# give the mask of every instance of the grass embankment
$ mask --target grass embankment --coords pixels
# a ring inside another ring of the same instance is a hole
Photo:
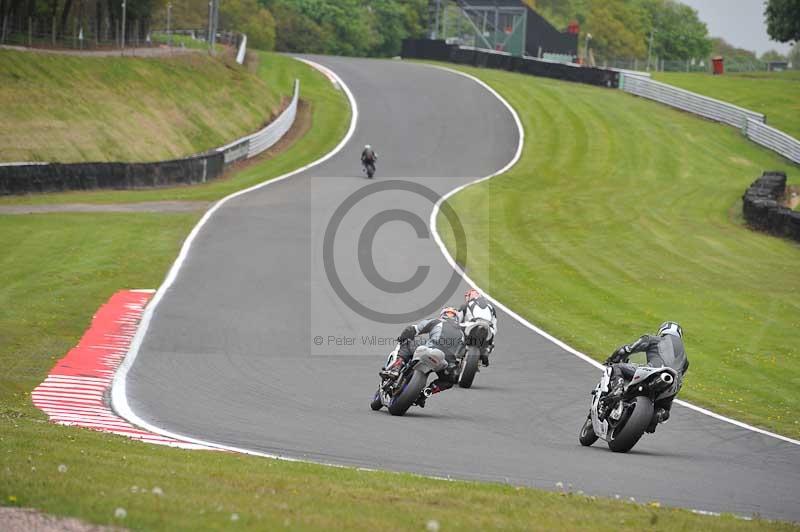
[[[334,90],[329,81],[314,70],[291,58],[274,54],[260,54],[256,72],[261,80],[283,97],[288,97],[292,94],[294,79],[300,79],[301,101],[310,108],[311,124],[301,141],[280,155],[269,160],[267,164],[253,164],[240,171],[233,172],[221,179],[198,185],[122,191],[106,190],[0,197],[0,205],[84,203],[128,203],[165,200],[214,200],[267,179],[281,175],[312,162],[332,149],[342,137],[349,126],[349,109],[346,97],[343,92]]]
[[[450,200],[466,230],[469,254],[466,263],[470,276],[487,291],[537,325],[601,361],[616,347],[654,329],[665,319],[682,323],[691,365],[681,397],[723,414],[796,438],[800,437],[800,346],[796,338],[800,327],[800,244],[748,230],[741,221],[741,194],[764,169],[785,170],[791,178],[799,172],[782,158],[745,140],[736,129],[709,122],[621,92],[491,70],[466,70],[489,83],[518,110],[528,136],[521,161],[507,174],[467,189]],[[446,227],[439,227],[447,243],[452,241]]]
[[[97,308],[118,290],[126,288],[154,288],[160,284],[182,241],[201,214],[75,214],[0,215],[0,295],[0,304],[5,310],[0,316],[0,365],[7,369],[0,374],[0,411],[12,416],[16,413],[41,418],[31,404],[28,394],[44,377],[54,362],[76,344]],[[276,94],[291,94],[294,77],[303,79],[304,95],[312,112],[312,121],[318,125],[289,148],[271,159],[253,165],[229,179],[206,185],[157,190],[161,197],[182,197],[184,191],[194,194],[192,198],[217,199],[236,189],[273,177],[322,156],[339,142],[349,122],[349,110],[344,95],[334,89],[326,78],[299,62],[277,55],[263,54],[259,71],[262,81],[274,87]],[[33,195],[37,199],[54,202],[65,197],[84,199],[87,193]],[[137,191],[100,192],[110,197],[136,195]]]
[[[280,96],[267,81],[227,58],[214,58],[202,53],[178,55],[166,58],[82,57],[0,50],[0,162],[154,161],[182,157],[224,145],[234,139],[257,130],[280,108]]]
[[[746,108],[766,115],[768,124],[781,130],[800,140],[800,71],[789,71],[787,72],[762,72],[727,74],[720,76],[702,73],[656,73],[654,79]]]

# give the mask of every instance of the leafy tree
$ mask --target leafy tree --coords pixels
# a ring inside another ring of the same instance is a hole
[[[427,0],[261,0],[275,14],[277,35],[276,44],[278,50],[285,51],[326,53],[356,56],[374,55],[385,56],[397,55],[400,51],[402,39],[409,36],[418,36],[424,33],[427,22]]]
[[[290,51],[312,53],[325,53],[329,51],[327,47],[332,37],[330,32],[309,18],[303,15],[289,5],[277,3],[271,7],[276,23],[276,50],[284,52]]]
[[[738,62],[755,62],[758,60],[756,54],[751,51],[733,46],[722,38],[712,38],[712,49],[711,54],[715,56],[721,56],[728,60],[732,60]]]
[[[686,60],[692,58],[706,58],[711,51],[712,45],[706,24],[700,20],[697,11],[686,5],[673,0],[639,0],[649,18],[645,37],[649,38],[650,31],[654,29],[653,38],[653,54],[657,57],[668,60]]]
[[[781,42],[800,41],[800,0],[768,0],[766,5],[765,14],[767,25],[767,32],[772,39]]]
[[[219,2],[219,27],[229,29],[246,34],[248,39],[248,47],[265,50],[273,50],[275,43],[275,21],[270,11],[258,4],[256,0],[225,0]]]
[[[764,62],[787,61],[787,57],[781,54],[777,51],[773,49],[766,52],[761,55],[760,60]]]
[[[607,57],[643,57],[646,53],[644,34],[644,14],[638,7],[626,4],[624,0],[593,1],[588,15],[585,30],[593,35],[590,45],[599,55]]]

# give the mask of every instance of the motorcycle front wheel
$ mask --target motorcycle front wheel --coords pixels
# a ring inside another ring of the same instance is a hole
[[[427,375],[419,371],[415,371],[399,395],[395,396],[388,408],[390,414],[397,416],[401,416],[405,414],[408,409],[415,403],[427,383]]]
[[[627,419],[622,419],[614,428],[608,443],[609,448],[614,452],[628,452],[640,439],[649,425],[653,416],[654,410],[653,402],[647,397],[642,396],[638,396]]]
[[[582,446],[590,446],[597,441],[598,437],[594,431],[592,422],[591,417],[588,417],[585,422],[582,428],[579,436],[579,440]]]
[[[381,409],[383,405],[380,395],[380,391],[376,391],[376,392],[370,404],[370,408],[374,411],[377,411]]]

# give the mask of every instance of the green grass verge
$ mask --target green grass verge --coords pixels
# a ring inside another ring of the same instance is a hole
[[[728,102],[766,115],[768,124],[781,130],[800,140],[800,71],[769,73],[763,72],[728,74],[719,77],[704,73],[656,73],[653,78],[694,92]]]
[[[165,44],[169,44],[171,42],[173,47],[180,47],[196,49],[208,49],[208,43],[204,40],[192,38],[190,35],[174,34],[170,37],[167,33],[156,33],[152,34],[151,38],[154,43]]]
[[[241,189],[288,172],[312,162],[335,147],[349,127],[350,113],[347,99],[343,92],[333,89],[329,80],[317,71],[294,59],[276,54],[260,52],[257,75],[280,96],[288,96],[292,93],[294,80],[299,78],[301,86],[301,99],[310,106],[312,117],[311,129],[301,139],[288,149],[264,164],[256,164],[225,178],[198,185],[124,191],[106,190],[0,197],[0,205],[75,203],[124,203],[165,200],[214,200]]]
[[[716,124],[622,92],[503,72],[464,68],[498,90],[519,113],[528,136],[522,159],[508,174],[467,189],[450,199],[466,231],[469,256],[457,258],[479,285],[532,322],[600,361],[618,346],[654,329],[665,319],[682,323],[691,365],[681,397],[723,414],[796,438],[800,437],[800,346],[796,338],[800,325],[800,244],[752,231],[741,222],[741,195],[762,170],[783,170],[794,176],[799,170],[778,156],[745,140],[736,129]],[[440,232],[452,250],[452,234],[440,218]]]
[[[4,416],[0,459],[2,504],[35,507],[54,514],[79,517],[98,524],[117,524],[136,530],[312,530],[425,530],[429,520],[439,521],[442,530],[591,530],[604,531],[693,530],[718,531],[798,530],[789,524],[694,515],[690,512],[570,494],[561,494],[494,484],[443,481],[404,475],[286,462],[226,453],[179,450],[153,446],[84,430],[53,426],[24,417],[13,419]],[[114,519],[116,508],[125,509],[126,519]],[[58,469],[62,463],[68,469],[62,474]],[[164,495],[152,493],[157,486]]]
[[[82,57],[0,50],[0,138],[0,161],[76,162],[81,161],[151,161],[182,157],[217,147],[258,129],[280,108],[280,98],[272,86],[228,58],[214,58],[202,53],[153,58]]]

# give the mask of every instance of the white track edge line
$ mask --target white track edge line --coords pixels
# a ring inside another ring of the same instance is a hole
[[[513,116],[519,130],[520,140],[516,156],[506,167],[491,175],[476,180],[456,188],[441,197],[434,207],[429,220],[430,229],[441,252],[451,266],[466,282],[480,290],[489,300],[522,325],[533,331],[566,351],[598,368],[603,368],[602,364],[534,325],[501,303],[479,287],[463,270],[454,260],[445,246],[436,228],[436,220],[442,203],[452,196],[465,189],[474,185],[490,179],[507,171],[517,163],[521,155],[524,138],[524,130],[518,115],[511,105],[496,91],[486,83],[472,75],[451,68],[421,63],[425,66],[455,73],[471,79],[489,91],[507,107]],[[725,416],[687,402],[683,400],[675,399],[676,403],[705,415],[754,432],[800,446],[800,441],[765,430]]]
[[[195,226],[182,245],[179,255],[173,264],[165,279],[146,308],[127,354],[117,370],[112,384],[111,395],[111,406],[114,412],[127,421],[150,432],[182,441],[219,449],[272,458],[296,461],[297,460],[284,457],[210,442],[171,432],[146,421],[135,413],[127,400],[126,385],[127,376],[135,361],[155,310],[164,295],[174,282],[187,257],[193,241],[206,223],[220,207],[233,198],[284,180],[301,173],[326,161],[338,154],[352,138],[358,121],[358,106],[350,89],[335,72],[312,61],[295,57],[298,60],[309,65],[325,75],[327,70],[335,77],[348,98],[351,110],[351,118],[348,131],[334,149],[315,161],[293,171],[231,194],[214,203]]]

